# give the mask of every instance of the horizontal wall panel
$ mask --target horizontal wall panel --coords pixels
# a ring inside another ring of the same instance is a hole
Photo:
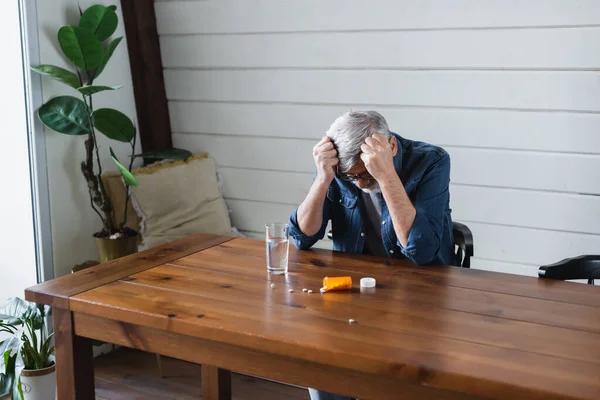
[[[159,34],[227,33],[232,32],[272,32],[417,29],[503,27],[562,26],[600,24],[600,3],[595,0],[476,0],[430,0],[426,1],[412,0],[301,0],[221,0],[217,1],[188,1],[156,2],[155,7]]]
[[[535,268],[532,273],[536,273],[538,266],[553,263],[568,257],[577,256],[583,254],[598,254],[600,247],[600,238],[596,235],[589,235],[566,232],[558,232],[516,227],[501,226],[483,223],[465,222],[473,232],[475,256],[480,259],[495,260],[502,263],[519,264],[527,264]],[[246,231],[261,232],[264,228],[265,223],[272,221],[286,221],[295,207],[292,205],[228,199],[226,201],[233,214],[234,225],[240,229]]]
[[[570,192],[600,194],[600,156],[593,155],[524,152],[508,150],[496,150],[446,147],[451,157],[452,169],[451,179],[455,183]],[[309,173],[313,174],[315,169],[312,157],[313,140],[274,138],[225,136],[190,134],[174,134],[173,138],[176,146],[195,151],[209,151],[220,166]]]
[[[181,36],[166,36],[161,39],[161,49],[164,68],[307,68],[346,69],[368,68],[377,69],[402,68],[443,69],[473,69],[477,68],[506,69],[596,69],[600,63],[600,52],[587,51],[600,42],[600,28],[561,29],[499,30],[483,30],[475,34],[471,31],[422,31],[291,34]]]
[[[312,149],[316,142],[310,140],[296,139],[242,137],[190,134],[180,134],[174,133],[172,137],[175,146],[195,152],[208,151],[214,158],[219,166],[275,170],[310,173],[314,171],[314,165],[312,157]]]
[[[440,145],[535,150],[561,152],[600,153],[600,114],[531,112],[482,110],[375,107],[366,106],[359,109],[375,109],[384,115],[391,129],[406,137]],[[318,141],[325,133],[335,118],[347,111],[349,107],[330,105],[318,105],[188,102],[172,101],[169,105],[173,132],[204,133],[227,135],[282,137],[293,138],[310,138]]]
[[[163,71],[168,100],[271,102],[354,104],[399,105],[491,108],[557,110],[600,111],[600,72],[566,72],[548,71],[544,72],[460,71],[418,71],[322,70],[237,70],[231,71],[209,70],[168,70]]]
[[[528,276],[537,277],[537,268],[534,266],[524,264],[512,263],[501,261],[482,259],[475,257],[471,259],[471,268],[495,272],[505,273]]]
[[[232,224],[241,231],[247,231],[260,232],[265,230],[265,224],[273,222],[287,222],[295,207],[294,205],[256,202],[243,200],[225,199],[228,207],[231,211]]]
[[[451,156],[452,170],[452,180],[456,183],[492,186],[511,187],[579,193],[600,194],[600,155],[589,155],[550,153],[522,152],[509,150],[497,150],[462,148],[446,148]]]
[[[600,197],[521,190],[492,188],[454,185],[451,189],[451,204],[455,218],[461,220],[546,229],[599,234],[600,228],[595,217],[600,214]]]
[[[483,223],[465,222],[473,232],[476,255],[487,258],[512,262],[530,264],[539,266],[557,262],[565,258],[577,256],[584,254],[600,254],[600,236],[596,235],[554,231],[494,225]]]
[[[302,202],[311,186],[313,174],[304,173],[294,173],[278,171],[273,171],[253,170],[224,167],[220,167],[218,171],[222,178],[223,189],[223,195],[228,198],[265,202],[280,203],[296,205]]]

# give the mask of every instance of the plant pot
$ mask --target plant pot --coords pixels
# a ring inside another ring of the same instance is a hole
[[[22,370],[21,375],[21,383],[23,391],[24,400],[56,400],[56,375],[55,364],[50,367],[39,370]]]
[[[111,239],[108,237],[102,237],[98,234],[94,235],[95,243],[100,263],[105,263],[121,257],[123,257],[137,252],[138,246],[138,234],[134,230],[126,229],[121,237],[115,239]]]

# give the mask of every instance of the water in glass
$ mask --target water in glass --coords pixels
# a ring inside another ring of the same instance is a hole
[[[267,269],[269,273],[276,274],[286,274],[288,269],[289,236],[289,224],[277,223],[266,225],[266,247]]]

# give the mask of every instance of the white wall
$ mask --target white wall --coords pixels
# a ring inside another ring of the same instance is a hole
[[[0,35],[3,45],[3,59],[0,65],[0,73],[3,77],[2,84],[2,96],[0,96],[0,119],[2,123],[3,150],[0,159],[0,180],[2,187],[0,191],[0,220],[2,224],[0,231],[0,307],[10,297],[24,297],[24,288],[36,284],[36,268],[31,189],[28,146],[27,124],[19,14],[18,2],[12,2],[4,5],[0,18]]]
[[[75,265],[97,257],[92,234],[102,228],[101,221],[91,208],[85,181],[80,171],[80,162],[85,159],[84,143],[85,137],[72,137],[46,129],[46,141],[48,180],[50,195],[52,234],[55,275],[59,276],[70,272],[71,268]],[[57,33],[61,26],[68,24],[77,24],[79,20],[78,2],[83,9],[99,2],[90,0],[38,0],[37,6],[40,53],[40,63],[45,64],[52,64],[72,69],[70,63],[64,59],[56,38]],[[117,109],[134,119],[136,114],[126,40],[123,39],[97,83],[102,84],[124,86],[117,92],[106,92],[97,94],[94,98],[94,108],[110,107]],[[108,154],[108,146],[112,146],[121,161],[128,160],[128,145],[108,140],[99,134],[101,160],[104,170],[115,170],[114,164]],[[48,78],[43,78],[42,83],[43,98],[44,102],[55,96],[68,94],[79,97],[78,92]],[[125,36],[119,0],[100,3],[106,5],[116,4],[119,17],[119,27],[113,37]]]
[[[336,116],[349,109],[376,109],[386,116],[392,129],[408,138],[422,140],[444,146],[452,157],[451,199],[454,219],[467,223],[474,233],[476,257],[473,267],[535,276],[538,265],[581,253],[600,253],[600,72],[600,3],[596,0],[458,0],[451,2],[444,0],[239,0],[155,1],[175,146],[208,151],[215,157],[225,178],[225,193],[237,228],[260,237],[265,221],[285,219],[308,190],[314,168],[310,150]]]

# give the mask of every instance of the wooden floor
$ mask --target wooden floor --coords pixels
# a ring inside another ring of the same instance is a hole
[[[156,355],[125,348],[121,348],[107,355],[99,356],[95,360],[96,400],[171,400],[188,400],[201,398],[200,381],[200,366],[195,364],[173,359],[162,357],[162,364],[165,377],[161,378],[158,372]],[[309,399],[307,390],[266,381],[241,375],[234,374],[232,380],[233,400],[288,400]]]

